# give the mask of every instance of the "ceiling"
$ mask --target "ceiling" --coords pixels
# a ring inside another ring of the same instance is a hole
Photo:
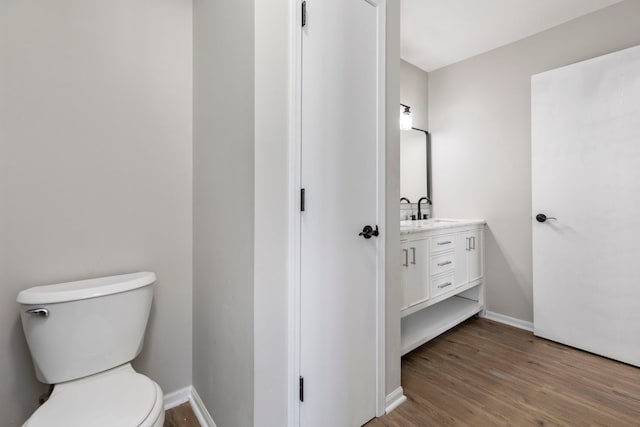
[[[527,37],[589,13],[616,3],[623,0],[401,0],[401,58],[427,71],[431,71]]]

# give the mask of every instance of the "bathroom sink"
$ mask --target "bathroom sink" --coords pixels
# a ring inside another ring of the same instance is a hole
[[[424,220],[406,220],[400,221],[400,232],[403,234],[427,231],[437,229],[442,229],[468,225],[486,224],[485,220],[479,219],[458,219],[436,218]]]
[[[448,223],[459,222],[460,220],[451,219],[431,218],[432,219],[420,220],[405,220],[400,222],[401,228],[421,228],[430,226],[435,224],[442,223]]]
[[[463,223],[467,220],[436,218],[424,220],[409,220],[401,221],[400,226],[401,232],[407,232],[427,230],[436,228],[440,228],[447,227],[447,224]]]

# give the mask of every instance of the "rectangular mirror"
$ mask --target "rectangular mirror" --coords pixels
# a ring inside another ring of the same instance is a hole
[[[409,130],[401,130],[401,139],[400,146],[401,154],[400,173],[401,177],[400,188],[400,193],[401,197],[407,198],[413,203],[417,203],[420,198],[427,197],[432,201],[431,186],[431,157],[430,134],[426,131],[416,128]]]

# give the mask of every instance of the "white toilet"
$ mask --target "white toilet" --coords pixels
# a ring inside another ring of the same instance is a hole
[[[16,301],[20,304],[22,324],[34,364],[37,378],[44,383],[56,385],[48,400],[25,422],[24,427],[162,427],[164,420],[163,393],[159,386],[146,376],[136,373],[130,363],[141,351],[152,300],[152,285],[156,279],[155,273],[143,272],[30,288],[19,293]]]

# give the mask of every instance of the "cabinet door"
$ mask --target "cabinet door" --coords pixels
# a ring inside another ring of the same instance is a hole
[[[410,268],[409,259],[409,243],[404,241],[401,245],[401,280],[402,302],[402,309],[407,308],[414,297],[415,291],[414,292],[415,285],[414,274],[414,269]]]
[[[455,287],[463,286],[469,282],[468,267],[468,256],[470,252],[470,241],[468,232],[456,234],[456,246],[455,253],[456,259],[455,282]]]
[[[468,252],[468,279],[470,283],[479,279],[483,276],[483,255],[482,251],[483,245],[483,234],[482,230],[474,230],[468,233],[470,240],[470,249]]]
[[[429,295],[428,275],[429,273],[428,240],[420,240],[418,241],[403,242],[401,245],[402,279],[402,294],[403,296],[402,309],[406,308],[428,299]]]
[[[413,304],[418,303],[430,298],[430,288],[429,284],[430,272],[430,239],[421,240],[410,242],[409,248],[410,264],[414,267],[417,280],[419,282],[417,298]],[[413,256],[415,253],[415,259]]]

